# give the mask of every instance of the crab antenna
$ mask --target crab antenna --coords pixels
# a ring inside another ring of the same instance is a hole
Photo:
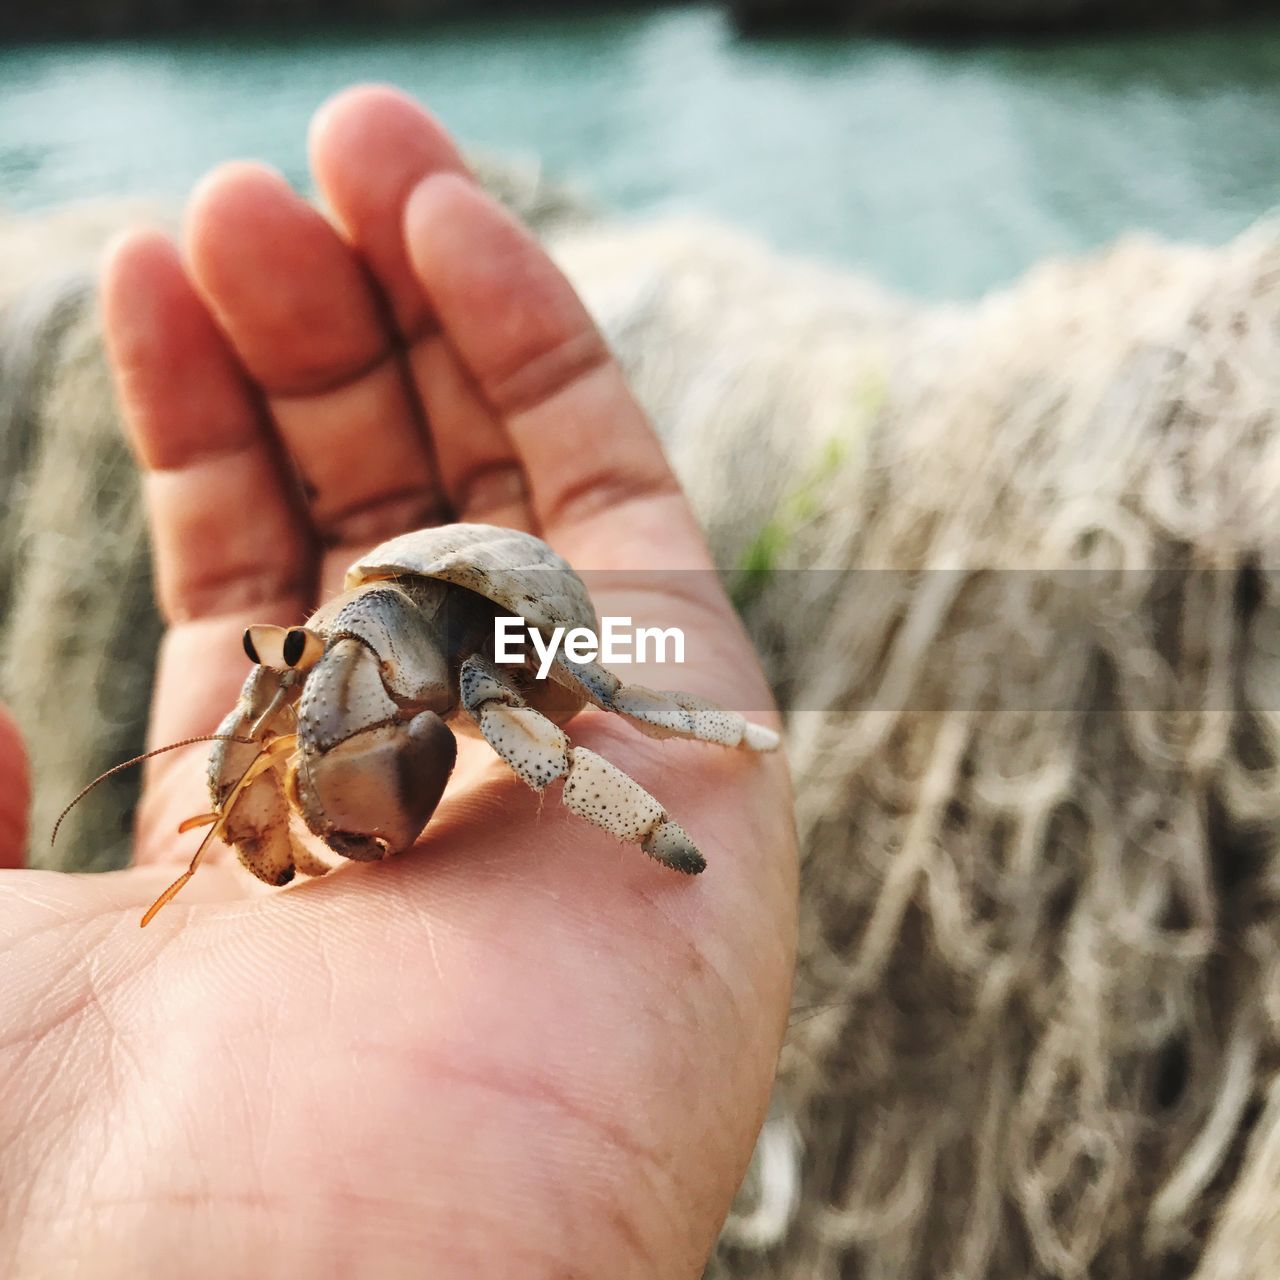
[[[73,808],[101,783],[118,773],[141,763],[154,756],[202,742],[215,741],[225,741],[253,745],[254,740],[236,735],[215,734],[192,737],[151,750],[111,767],[85,786],[66,806],[55,821],[51,832],[50,847],[54,845],[62,822]]]

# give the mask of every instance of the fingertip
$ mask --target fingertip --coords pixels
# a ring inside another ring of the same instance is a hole
[[[302,200],[278,170],[264,163],[255,161],[231,161],[216,166],[195,185],[187,203],[184,221],[184,240],[193,268],[198,276],[211,248],[221,250],[227,226],[242,226],[260,223],[282,204],[292,205]]]
[[[7,709],[0,704],[0,869],[15,869],[24,866],[29,817],[30,783],[28,759],[20,730]]]
[[[187,212],[186,251],[192,281],[250,375],[270,395],[308,395],[333,387],[372,366],[386,350],[390,341],[361,262],[327,219],[274,169],[257,163],[237,162],[220,166],[195,189]]]
[[[148,470],[179,466],[189,454],[225,437],[234,427],[235,440],[243,439],[254,417],[245,409],[243,384],[233,358],[188,275],[178,247],[168,234],[156,228],[142,227],[124,233],[109,245],[103,260],[100,294],[105,343],[109,354],[125,435],[138,461]]]
[[[278,168],[264,161],[253,159],[234,159],[217,164],[201,177],[193,187],[186,206],[188,218],[211,202],[233,197],[241,191],[259,192],[265,189],[295,195],[292,186]]]
[[[223,295],[233,293],[244,272],[238,268],[238,246],[245,246],[247,258],[273,254],[281,238],[280,229],[300,199],[278,170],[257,161],[232,161],[216,166],[195,185],[187,202],[183,224],[183,255],[193,284],[215,312],[221,312]]]
[[[429,174],[416,184],[409,194],[405,211],[406,225],[411,217],[423,216],[427,210],[443,206],[447,207],[458,201],[471,205],[482,205],[501,215],[514,225],[519,225],[472,180],[458,172],[442,171]]]
[[[527,228],[481,189],[456,174],[433,174],[417,185],[406,203],[403,226],[407,252],[419,283],[462,360],[493,408],[504,415],[529,407],[560,390],[584,371],[608,363],[608,351],[591,317],[567,279]]]
[[[523,226],[470,180],[455,172],[439,172],[430,174],[415,185],[405,201],[402,225],[404,240],[413,269],[424,285],[435,283],[442,267],[470,268],[490,276],[498,276],[501,270],[494,258],[507,258],[536,242]]]
[[[126,336],[137,311],[158,288],[162,289],[175,270],[181,271],[180,255],[171,238],[157,227],[140,226],[119,233],[108,242],[101,255],[99,274],[99,301],[108,347],[114,350],[121,338]]]
[[[169,234],[160,227],[142,224],[133,226],[114,235],[107,242],[100,259],[100,276],[105,284],[114,285],[122,281],[130,281],[140,273],[145,273],[155,261],[167,264],[179,260],[177,248]]]
[[[360,145],[389,138],[402,142],[421,138],[426,130],[432,131],[457,154],[442,125],[425,107],[405,92],[390,84],[371,82],[348,87],[331,96],[313,113],[308,132],[308,151],[313,161],[330,161],[352,144]]]
[[[299,209],[311,209],[279,170],[253,160],[232,160],[209,171],[192,190],[183,219],[183,251],[193,279],[202,292],[215,292],[229,264],[235,264],[237,240],[252,238],[253,244],[267,243],[269,248],[287,241],[289,220]]]
[[[401,221],[401,228],[404,245],[413,273],[421,280],[430,269],[430,241],[432,225],[436,215],[437,201],[436,191],[442,185],[448,185],[448,175],[429,175],[413,187],[404,203]]]

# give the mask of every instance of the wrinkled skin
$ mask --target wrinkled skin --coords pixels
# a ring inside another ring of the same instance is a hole
[[[587,711],[576,734],[661,793],[704,842],[712,870],[693,880],[674,875],[529,793],[480,743],[464,742],[454,779],[420,846],[398,859],[271,891],[224,858],[208,865],[144,933],[137,917],[192,850],[175,823],[203,809],[204,747],[157,758],[148,772],[133,869],[94,878],[0,871],[0,1273],[11,1279],[204,1277],[695,1277],[711,1246],[762,1119],[787,1005],[795,905],[794,841],[784,760],[652,740]],[[537,247],[466,179],[451,141],[414,105],[386,89],[346,93],[318,116],[311,139],[314,172],[334,226],[259,166],[231,165],[209,176],[192,198],[184,254],[150,231],[117,245],[105,272],[104,315],[132,444],[145,472],[161,602],[170,624],[160,660],[151,734],[156,744],[211,730],[234,700],[246,668],[238,637],[249,620],[294,624],[338,586],[342,567],[379,538],[447,516],[532,527],[581,569],[705,568],[708,553],[650,431],[570,288]],[[636,572],[595,601],[602,612],[626,614],[638,589],[649,612],[697,637],[685,675],[692,690],[744,709],[768,706],[759,670],[724,598],[684,598]],[[17,865],[25,794],[21,747],[0,720],[0,860]],[[307,480],[307,509],[294,498],[282,452]]]

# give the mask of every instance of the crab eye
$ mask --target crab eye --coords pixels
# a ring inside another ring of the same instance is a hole
[[[289,668],[306,670],[315,665],[324,653],[324,641],[319,634],[306,628],[291,628],[284,637],[282,645],[282,655]]]
[[[314,665],[324,653],[324,641],[318,633],[302,627],[287,628],[266,624],[250,626],[244,633],[244,649],[250,660],[257,664],[281,671],[307,669]]]

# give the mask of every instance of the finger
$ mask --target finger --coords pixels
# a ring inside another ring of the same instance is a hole
[[[196,191],[189,210],[187,237],[193,279],[251,376],[263,388],[272,420],[303,478],[313,519],[324,542],[331,544],[362,544],[422,523],[438,515],[439,502],[426,440],[406,387],[404,369],[381,302],[358,258],[324,218],[274,173],[257,165],[235,164],[216,170]]]
[[[105,263],[101,291],[105,333],[127,437],[143,470],[159,601],[171,625],[158,657],[149,742],[156,746],[212,731],[234,702],[247,667],[238,639],[247,621],[299,621],[308,613],[314,572],[307,530],[278,464],[277,451],[258,403],[234,355],[185,274],[175,247],[161,233],[135,232],[116,244]],[[179,856],[182,846],[172,838],[176,823],[203,804],[203,746],[151,760],[137,823],[139,861]]]
[[[654,433],[631,396],[605,342],[566,279],[525,229],[471,184],[446,174],[429,176],[411,195],[405,214],[405,236],[413,267],[446,335],[484,399],[503,420],[529,483],[533,511],[542,529],[567,552],[583,551],[582,567],[654,566],[654,546],[661,546],[675,563],[663,567],[701,567],[707,563],[696,527]]]
[[[372,272],[389,303],[407,350],[411,379],[432,436],[440,484],[460,519],[529,528],[532,522],[524,476],[501,422],[477,391],[436,324],[409,261],[403,231],[403,209],[410,194],[423,179],[433,173],[465,174],[465,164],[442,125],[402,93],[382,86],[363,86],[343,92],[323,107],[314,119],[310,139],[311,162],[317,185],[340,228]]]
[[[24,866],[29,816],[30,784],[28,760],[20,731],[6,708],[0,705],[0,869],[12,869]]]
[[[215,617],[262,605],[274,607],[299,601],[308,589],[309,561],[305,529],[283,481],[261,413],[233,355],[183,271],[176,248],[159,232],[141,231],[115,244],[104,266],[101,289],[105,334],[127,437],[142,468],[151,524],[158,598],[170,624]]]
[[[414,385],[419,388],[432,435],[441,484],[458,519],[534,531],[535,525],[528,483],[509,436],[495,411],[484,401],[447,339],[441,334],[427,334],[415,341],[407,356]]]
[[[341,230],[357,249],[379,284],[401,333],[412,337],[433,324],[426,300],[410,266],[402,232],[402,211],[413,189],[429,174],[443,172],[466,174],[465,163],[443,126],[403,93],[385,86],[369,85],[347,89],[324,104],[313,118],[309,139],[311,165],[318,188]]]

